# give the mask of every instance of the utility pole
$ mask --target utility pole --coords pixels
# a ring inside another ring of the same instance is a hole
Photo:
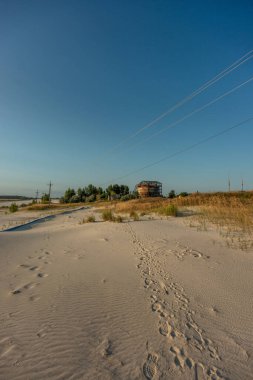
[[[243,193],[244,189],[244,183],[242,178],[241,186],[241,190]]]
[[[49,185],[48,183],[49,189],[49,194],[48,192],[49,196],[49,205],[51,202],[51,189],[53,185],[51,182],[51,179]]]
[[[228,178],[228,190],[230,193],[231,187],[230,178]]]
[[[36,195],[36,203],[38,203],[38,198],[39,192],[37,188]]]

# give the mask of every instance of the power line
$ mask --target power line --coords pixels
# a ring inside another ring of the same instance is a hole
[[[178,102],[173,106],[163,113],[141,128],[131,135],[127,137],[120,142],[107,152],[111,153],[126,142],[137,136],[145,130],[151,127],[168,115],[198,95],[218,81],[252,58],[253,58],[253,50],[250,51],[237,60],[232,64],[223,70],[218,74],[187,96]]]
[[[200,112],[211,105],[215,103],[234,92],[252,81],[253,81],[253,76],[246,81],[236,86],[230,90],[210,101],[204,105],[194,110],[188,114],[172,123],[143,140],[138,142],[130,147],[131,148],[124,150],[127,151],[132,150],[132,149],[141,144],[146,142],[159,135],[165,131],[174,127],[192,116]]]
[[[154,162],[136,170],[129,173],[123,176],[118,177],[112,180],[101,185],[102,186],[107,184],[108,183],[112,183],[114,182],[125,178],[138,173],[146,169],[156,165],[162,162],[186,152],[193,149],[198,146],[208,142],[211,140],[216,138],[222,135],[227,133],[232,130],[238,128],[247,123],[253,120],[253,117],[251,117],[238,123],[217,133],[212,135],[193,144],[189,146],[170,155],[166,156],[161,159]]]

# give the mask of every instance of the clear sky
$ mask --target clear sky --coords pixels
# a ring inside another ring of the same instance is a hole
[[[134,185],[141,180],[157,180],[163,183],[164,194],[173,189],[179,192],[226,190],[229,176],[232,189],[240,189],[242,177],[247,189],[253,189],[252,151],[253,135],[253,121],[247,123],[196,147],[135,173],[135,171],[184,149],[202,140],[253,116],[253,81],[191,116],[175,126],[153,136],[154,134],[247,80],[253,76],[253,58],[249,60],[187,103],[134,137],[128,138],[226,68],[253,48],[253,0],[172,0],[15,0],[0,0],[0,194],[35,195],[35,191],[46,192],[49,181],[53,182],[53,195],[58,196],[68,187],[83,187],[90,183],[104,187],[115,182],[127,184],[133,189]]]

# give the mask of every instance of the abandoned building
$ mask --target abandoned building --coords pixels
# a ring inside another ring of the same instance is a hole
[[[140,183],[136,185],[136,190],[139,196],[142,197],[158,197],[162,196],[162,183],[161,183],[157,181],[141,181]]]

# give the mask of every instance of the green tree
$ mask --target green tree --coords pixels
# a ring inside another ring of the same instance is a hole
[[[187,192],[182,192],[178,195],[181,197],[185,197],[189,195]]]
[[[175,190],[171,190],[168,195],[168,198],[172,199],[176,197],[176,195]]]
[[[77,201],[81,202],[85,202],[85,194],[86,196],[85,191],[84,187],[82,190],[82,188],[78,188],[77,193],[78,198],[79,200]]]
[[[50,201],[49,194],[46,193],[42,195],[41,200],[42,203],[48,203]]]
[[[86,187],[85,188],[85,195],[88,197],[92,195],[96,195],[98,192],[97,188],[94,185],[90,184]]]
[[[74,197],[76,194],[74,189],[68,188],[65,192],[63,199],[63,200],[65,203],[69,203],[72,197]]]

